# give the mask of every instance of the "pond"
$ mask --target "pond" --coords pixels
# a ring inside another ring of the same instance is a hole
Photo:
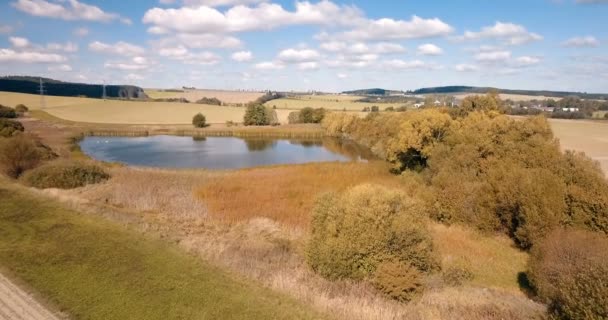
[[[268,165],[339,161],[364,161],[375,159],[371,151],[349,140],[332,138],[314,139],[279,139],[257,138],[217,137],[193,137],[159,135],[142,137],[85,137],[79,144],[84,153],[95,159],[108,162],[117,162],[135,166],[184,168],[232,169]]]

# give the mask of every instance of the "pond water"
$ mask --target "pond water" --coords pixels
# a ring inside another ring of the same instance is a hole
[[[313,162],[342,161],[365,161],[374,159],[371,151],[351,141],[342,139],[328,138],[313,140],[278,139],[258,138],[248,139],[233,137],[191,137],[158,135],[143,137],[86,137],[79,144],[84,153],[95,159],[110,162],[118,162],[135,166],[183,168],[198,168],[221,169],[243,168],[266,165],[287,164],[297,164]]]

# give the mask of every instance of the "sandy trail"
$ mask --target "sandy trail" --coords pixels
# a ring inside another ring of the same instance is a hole
[[[34,299],[34,297],[18,287],[6,277],[0,274],[0,320],[61,320]]]

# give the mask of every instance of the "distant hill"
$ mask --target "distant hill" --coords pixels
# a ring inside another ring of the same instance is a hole
[[[57,96],[85,96],[91,98],[102,98],[103,94],[103,86],[98,84],[89,84],[65,82],[46,78],[42,78],[46,95]],[[38,94],[40,77],[20,76],[5,76],[0,78],[0,91],[17,92],[21,93]],[[130,85],[106,85],[106,97],[111,98],[136,99],[146,98],[143,89],[139,87]]]
[[[437,87],[423,88],[412,91],[408,91],[409,94],[445,94],[468,93],[484,94],[492,90],[495,90],[503,94],[510,94],[523,95],[536,96],[559,97],[561,98],[571,96],[577,96],[584,99],[608,99],[608,94],[589,93],[562,91],[538,90],[515,90],[486,87],[456,86],[446,86],[442,87]]]
[[[511,94],[535,96],[561,97],[576,96],[585,99],[608,99],[608,94],[594,93],[571,92],[565,91],[533,90],[515,90],[486,87],[460,86],[446,86],[442,87],[435,87],[423,88],[412,91],[402,92],[404,91],[388,90],[378,88],[347,91],[342,92],[345,94],[360,95],[388,95],[404,93],[417,95],[420,94],[456,94],[463,93],[484,94],[492,90],[495,90],[503,94]]]
[[[370,89],[364,89],[349,91],[345,91],[341,93],[352,95],[390,95],[396,93],[404,93],[401,91],[389,90],[377,88],[374,88]]]

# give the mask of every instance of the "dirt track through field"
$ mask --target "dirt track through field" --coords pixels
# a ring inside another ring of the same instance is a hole
[[[58,320],[60,319],[35,300],[32,296],[17,286],[7,278],[0,273],[0,320]]]

